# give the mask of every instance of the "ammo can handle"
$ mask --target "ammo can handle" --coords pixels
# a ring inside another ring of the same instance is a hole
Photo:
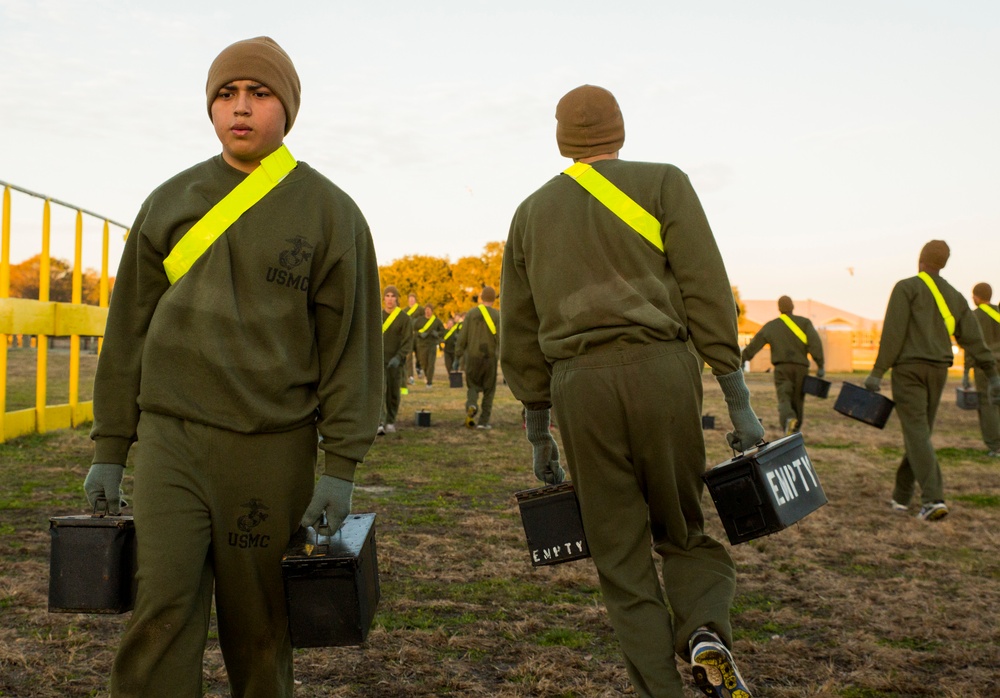
[[[753,447],[744,451],[738,453],[736,449],[732,449],[734,457],[742,455],[752,450],[758,450],[762,447],[767,445],[768,443],[766,439],[762,438],[759,442],[755,443]]]
[[[107,498],[99,495],[95,500],[93,512],[91,513],[92,518],[103,518],[109,515],[109,506]]]

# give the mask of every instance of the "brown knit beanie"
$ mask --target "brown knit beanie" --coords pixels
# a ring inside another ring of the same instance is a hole
[[[922,249],[919,258],[919,262],[928,266],[934,268],[938,271],[945,267],[950,255],[950,249],[946,242],[939,240],[932,240],[926,244]]]
[[[398,300],[399,294],[397,287],[393,285],[387,285],[383,293],[383,297],[391,293],[395,295]]]
[[[564,157],[578,159],[618,152],[622,146],[625,138],[623,118],[618,104],[611,92],[598,86],[583,85],[570,91],[560,99],[556,109],[557,128],[556,137],[560,152]]]
[[[992,288],[988,283],[982,282],[975,285],[972,292],[973,294],[984,302],[988,303],[992,298]]]
[[[782,295],[778,300],[778,306],[779,312],[785,314],[789,314],[793,311],[794,307],[792,299],[786,295]]]
[[[480,297],[483,302],[487,303],[495,301],[496,297],[496,292],[493,288],[489,286],[484,286],[480,293]]]
[[[206,88],[208,111],[211,119],[211,107],[220,89],[231,81],[244,79],[258,81],[270,89],[283,105],[286,115],[285,134],[290,131],[299,109],[301,88],[299,77],[290,58],[280,46],[269,37],[262,36],[233,43],[221,52],[213,62],[209,70]]]

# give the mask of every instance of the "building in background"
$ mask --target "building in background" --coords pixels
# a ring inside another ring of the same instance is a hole
[[[811,299],[801,300],[793,297],[796,315],[807,317],[815,326],[824,346],[825,368],[827,372],[869,371],[874,364],[881,332],[882,321],[865,318],[845,310]],[[771,300],[741,300],[746,311],[740,316],[739,330],[741,347],[745,347],[754,335],[765,323],[778,317],[777,299]],[[771,368],[770,347],[764,347],[750,362],[750,371],[766,371]],[[957,359],[956,364],[960,366],[961,362]]]

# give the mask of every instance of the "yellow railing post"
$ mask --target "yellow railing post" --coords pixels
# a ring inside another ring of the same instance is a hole
[[[106,218],[103,225],[102,246],[102,257],[100,277],[99,296],[99,307],[107,309],[109,301],[109,222]],[[103,347],[104,339],[103,334],[98,339],[98,355]]]
[[[72,427],[77,425],[77,410],[79,394],[80,334],[72,334],[70,338],[70,352],[68,398],[70,409],[70,418]],[[71,302],[77,305],[82,304],[82,255],[83,227],[82,212],[77,209],[76,217],[75,254],[72,281]]]
[[[0,223],[0,298],[7,298],[9,294],[10,240],[10,190],[9,186],[4,186],[3,192],[2,215],[2,223]],[[7,382],[7,369],[8,335],[0,332],[0,342],[2,346],[0,353],[0,442],[5,441],[6,386]]]
[[[35,399],[36,409],[36,429],[38,433],[44,433],[46,428],[47,374],[48,344],[48,335],[37,334],[36,391]],[[43,207],[42,248],[39,264],[39,302],[45,302],[49,301],[50,285],[50,246],[51,224],[51,208],[49,199],[45,199]]]

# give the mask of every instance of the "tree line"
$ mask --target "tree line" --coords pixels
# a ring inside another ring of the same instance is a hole
[[[381,287],[391,284],[397,287],[401,295],[401,303],[405,308],[407,295],[414,292],[420,305],[433,304],[437,315],[443,319],[468,309],[485,284],[498,290],[504,242],[491,242],[486,244],[481,255],[462,257],[452,263],[449,259],[423,255],[409,255],[379,267]],[[38,299],[41,261],[41,254],[10,267],[10,296],[15,298]],[[51,257],[49,275],[49,301],[72,302],[73,267],[68,261]],[[82,271],[82,303],[92,305],[99,304],[100,273],[92,269]],[[114,279],[110,278],[109,285],[113,290]]]
[[[401,296],[400,304],[406,307],[408,294],[415,293],[419,306],[433,305],[437,316],[444,320],[471,307],[483,287],[488,285],[499,291],[504,242],[488,242],[480,255],[462,257],[453,263],[449,259],[423,255],[409,255],[379,266],[381,289],[390,284],[397,286]],[[10,267],[10,296],[18,298],[39,299],[40,254]],[[70,302],[72,297],[72,265],[64,260],[52,258],[50,262],[50,301]],[[100,274],[92,269],[82,271],[82,298],[84,304],[98,305]],[[739,310],[744,311],[737,288],[732,287]],[[113,288],[114,279],[110,278],[109,285]]]

